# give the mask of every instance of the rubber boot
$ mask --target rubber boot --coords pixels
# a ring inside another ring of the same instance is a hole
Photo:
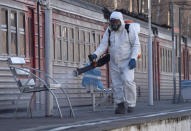
[[[127,112],[130,113],[134,112],[135,108],[136,107],[128,107],[128,108]]]
[[[125,109],[124,102],[117,104],[117,108],[115,110],[115,114],[125,114]]]

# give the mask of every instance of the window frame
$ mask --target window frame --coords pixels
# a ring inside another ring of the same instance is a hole
[[[17,24],[18,28],[17,29],[18,31],[17,36],[18,34],[18,39],[17,37],[18,43],[21,43],[21,39],[20,39],[22,34],[23,36],[24,34],[24,44],[23,42],[24,46],[23,44],[24,48],[24,54],[21,54],[21,47],[20,49],[21,45],[22,44],[18,44],[18,52],[20,56],[25,57],[26,55],[26,22],[25,24],[26,20],[26,14],[22,12],[21,12],[17,13],[17,15],[18,23],[17,21],[18,26]],[[25,28],[21,28],[20,25],[20,16],[21,14],[24,15],[23,18],[24,16],[23,21],[23,27]]]
[[[74,63],[74,45],[75,39],[74,41],[75,37],[75,33],[74,31],[75,27],[72,26],[68,26],[68,61],[66,62],[73,63]],[[69,51],[69,46],[71,48],[72,52],[71,54]],[[72,34],[73,36],[72,38],[70,34],[71,32],[70,31],[72,30]],[[72,54],[72,57],[69,55]]]
[[[77,27],[74,27],[74,62],[78,64],[79,62],[80,64],[80,54],[79,56],[80,52],[80,47],[79,49],[80,45],[80,32],[79,27],[75,26]]]
[[[58,54],[57,53],[58,49],[62,49],[60,48],[58,48],[58,43],[56,42],[60,41],[61,42],[60,45],[62,45],[62,28],[61,24],[57,23],[56,22],[55,29],[55,52],[54,50],[55,54],[55,59],[58,61],[62,61],[63,57],[62,59],[62,52],[60,52],[60,59],[58,58]],[[58,37],[57,32],[57,26],[61,27],[60,28],[60,37]],[[59,40],[58,41],[58,39],[59,39]]]
[[[7,49],[6,48],[7,52],[6,50],[7,53],[3,53],[2,45],[3,47],[2,42],[1,42],[0,46],[1,46],[0,50],[0,54],[4,56],[9,54],[9,50],[8,39],[8,10],[5,8],[1,8],[0,6],[0,15],[1,17],[2,10],[6,10],[7,14],[7,19],[6,17],[7,21],[7,25],[6,26],[2,25],[1,20],[0,21],[0,41],[3,41],[2,40],[2,34],[3,30],[6,30],[7,38],[6,42],[7,41],[6,45]],[[4,26],[4,27],[3,28],[3,26]]]
[[[85,57],[86,63],[89,61],[88,56],[90,54],[91,46],[91,31],[90,30],[86,30],[85,33]]]
[[[14,56],[25,57],[27,56],[26,47],[27,49],[26,32],[26,16],[27,16],[25,11],[20,10],[11,8],[9,7],[4,7],[0,6],[0,14],[1,16],[2,10],[6,10],[7,12],[7,27],[4,28],[7,28],[7,53],[3,53],[2,46],[3,46],[1,41],[0,48],[1,46],[0,51],[0,56]],[[16,38],[15,42],[16,40],[16,54],[12,53],[11,40],[12,42],[11,34],[14,33],[15,33]],[[24,52],[25,53],[21,54],[20,43],[20,36],[23,35],[24,35]],[[14,12],[15,14],[15,20],[16,18],[15,23],[16,21],[15,26],[15,27],[11,25],[11,13]],[[23,20],[23,25],[24,23],[23,27],[25,28],[21,28],[19,26],[20,20],[19,18],[22,13],[24,17]],[[0,20],[0,42],[2,39],[2,24]],[[20,30],[22,29],[22,31]]]
[[[58,64],[75,64],[73,65],[80,64],[84,64],[88,62],[89,62],[88,55],[91,53],[93,53],[99,44],[101,40],[101,30],[97,30],[89,28],[82,26],[80,26],[64,22],[65,21],[55,21],[54,25],[54,29],[55,35],[54,34],[55,39],[54,46],[54,56],[55,54],[54,61]],[[57,26],[60,26],[61,30],[61,36],[59,39],[61,39],[62,51],[61,49],[62,59],[60,60],[58,60],[58,56],[56,52],[58,48],[57,44],[58,38],[57,33]],[[64,38],[62,35],[64,27],[65,28],[67,28],[67,38]],[[69,49],[69,46],[72,46],[72,50],[73,58],[69,60],[69,56],[71,53]],[[65,56],[63,52],[64,51],[66,51],[64,48],[67,48],[67,53],[67,59],[64,58]],[[73,38],[71,38],[70,33],[70,29],[73,29]],[[92,31],[95,35],[95,41],[93,40],[94,38],[92,34]],[[69,42],[67,43],[67,47],[65,45],[64,47],[65,42]],[[71,44],[73,45],[68,45]]]

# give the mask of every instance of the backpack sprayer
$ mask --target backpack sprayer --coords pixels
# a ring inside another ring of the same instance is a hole
[[[86,72],[97,67],[101,67],[102,66],[110,61],[110,54],[107,54],[103,55],[100,59],[96,61],[97,60],[91,61],[90,60],[90,65],[80,68],[77,68],[77,69],[73,71],[73,76],[77,76],[76,77],[79,75],[81,75],[81,74]]]

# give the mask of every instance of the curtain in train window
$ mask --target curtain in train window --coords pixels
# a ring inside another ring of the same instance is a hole
[[[165,72],[168,72],[168,68],[167,70],[168,66],[168,58],[167,60],[168,56],[167,52],[168,54],[166,47],[165,49],[165,54],[164,52],[165,62]]]
[[[145,7],[148,4],[146,3],[147,1],[146,0],[137,0],[137,11],[138,11],[138,13],[145,13],[145,9],[147,9],[147,7]],[[134,7],[135,8],[135,3],[132,2],[135,2],[135,0],[130,0],[130,4],[131,6],[130,7],[132,7],[130,8],[132,11],[135,11]],[[131,9],[132,8],[132,9]]]
[[[141,58],[136,60],[138,61],[137,62],[135,71],[140,71],[140,61],[143,59]],[[141,45],[140,44],[140,46],[141,46]]]
[[[145,70],[143,71],[147,71],[147,55],[148,57],[147,52],[147,46],[145,44],[145,59],[144,64]]]
[[[166,59],[165,68],[166,69],[165,72],[168,72],[168,51],[169,50],[165,49],[165,61]]]
[[[94,45],[94,49],[95,51],[98,46],[98,43],[96,43],[96,35],[94,31],[92,31],[92,44]]]
[[[11,54],[15,55],[18,54],[17,47],[18,47],[17,42],[17,16],[16,12],[12,11],[11,11],[10,15],[11,29]]]
[[[170,59],[171,57],[170,62],[170,72],[172,72],[172,63],[173,65],[172,60],[172,49],[170,52]]]
[[[81,30],[80,31],[80,62],[83,63],[85,62],[85,50],[84,46],[85,40],[85,31]]]
[[[144,9],[145,5],[145,1],[143,0],[141,0],[140,5],[141,3],[141,11],[140,9],[141,13],[143,13],[146,11]]]
[[[69,59],[68,58],[69,62],[74,62],[74,29],[73,28],[69,28],[69,38],[68,51],[68,57]]]
[[[164,60],[163,55],[163,47],[161,47],[160,49],[161,57],[160,61],[161,59],[160,64],[161,62],[161,66],[160,69],[161,67],[161,72],[163,72],[163,67],[164,69],[163,65],[164,61],[163,58]]]
[[[166,66],[166,72],[169,72],[169,51],[170,50],[166,49],[166,64],[167,68]]]
[[[99,32],[98,37],[98,41],[97,45],[100,45],[102,37],[101,34],[101,32]]]
[[[163,72],[165,72],[166,59],[165,58],[165,49],[163,47],[162,51],[163,49]]]
[[[63,28],[62,26],[62,38],[63,42],[62,40],[62,47],[63,45],[62,50],[62,56],[64,61],[68,61],[68,28],[64,26]]]
[[[62,49],[61,36],[61,25],[56,25],[56,43],[55,47],[56,45],[55,52],[57,53],[55,53],[57,61],[58,60],[62,60]]]
[[[90,53],[90,32],[86,31],[85,34],[85,52],[86,62],[88,62],[89,61],[88,56]]]
[[[0,18],[1,22],[1,35],[0,33],[1,37],[1,41],[2,45],[1,46],[1,50],[2,52],[0,53],[4,54],[8,54],[8,11],[4,9],[1,9],[1,20]]]
[[[145,50],[144,49],[145,45],[142,45],[141,51],[142,53],[142,59],[141,64],[142,70],[140,71],[144,71],[144,66],[145,54]]]
[[[168,51],[169,55],[168,53],[169,59],[168,58],[169,63],[169,72],[171,72],[171,66],[172,68],[171,61],[171,50]]]
[[[95,49],[93,41],[93,37],[91,33],[90,35],[90,49],[91,55],[93,53]]]
[[[19,38],[20,50],[20,54],[21,56],[25,56],[26,54],[26,50],[25,35],[25,15],[22,13],[20,13],[19,18],[19,36],[20,40]]]
[[[99,45],[100,44],[99,40],[100,42],[99,38],[100,36],[98,32],[96,32],[95,37],[95,41],[96,45]]]
[[[129,12],[132,12],[133,8],[132,10],[133,6],[132,8],[133,4],[133,2],[132,4],[133,0],[130,0],[129,3]]]
[[[74,44],[74,61],[75,63],[79,63],[80,61],[80,56],[79,52],[80,54],[79,41],[79,29],[77,26],[75,29],[75,32],[74,37],[75,37],[74,41],[75,39]]]
[[[159,58],[160,62],[159,61],[160,64],[160,72],[162,72],[162,48],[160,46],[159,50],[160,54],[160,60]]]

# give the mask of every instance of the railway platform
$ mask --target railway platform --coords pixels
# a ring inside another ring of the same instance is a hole
[[[142,130],[162,130],[159,128],[168,128],[168,131],[172,128],[173,129],[178,129],[186,131],[191,128],[191,124],[190,120],[191,116],[191,102],[186,102],[182,103],[172,104],[172,101],[156,101],[153,106],[149,106],[147,102],[138,102],[134,113],[127,113],[123,115],[118,115],[114,114],[114,110],[113,106],[108,107],[101,111],[97,111],[93,112],[91,106],[77,107],[73,107],[76,114],[76,118],[71,118],[69,115],[69,109],[65,108],[62,108],[63,116],[61,120],[55,110],[55,115],[51,117],[44,117],[44,111],[34,111],[33,118],[28,118],[25,111],[18,112],[17,117],[18,118],[14,118],[14,113],[12,112],[0,113],[0,128],[5,130],[34,131],[59,131],[63,130],[80,131],[84,131],[88,130],[93,131],[110,130],[114,131],[129,130],[134,129],[135,131]]]

